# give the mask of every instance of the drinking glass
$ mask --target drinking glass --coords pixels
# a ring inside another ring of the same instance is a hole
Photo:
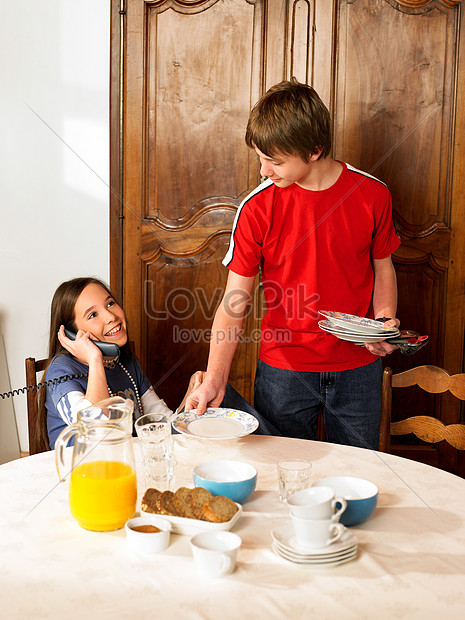
[[[310,487],[311,483],[310,475],[311,469],[311,463],[304,460],[288,460],[284,461],[281,461],[277,464],[279,491],[280,500],[286,502],[291,495],[297,491]]]
[[[174,483],[174,443],[171,431],[171,425],[167,417],[162,414],[156,413],[147,413],[136,420],[135,427],[140,443],[142,453],[146,488],[155,488],[161,491],[172,490]]]

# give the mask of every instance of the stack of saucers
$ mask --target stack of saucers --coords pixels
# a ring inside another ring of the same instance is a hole
[[[327,311],[322,310],[318,312],[327,319],[321,320],[318,324],[321,329],[335,336],[340,339],[361,345],[368,343],[380,342],[389,338],[394,338],[400,335],[399,329],[391,327],[385,327],[383,323],[375,320],[339,312]]]
[[[275,529],[271,532],[273,540],[273,551],[287,560],[298,564],[302,564],[320,566],[334,566],[342,564],[356,558],[358,546],[356,536],[347,529],[338,541],[328,546],[317,549],[311,549],[304,547],[297,541],[292,524],[286,524]]]

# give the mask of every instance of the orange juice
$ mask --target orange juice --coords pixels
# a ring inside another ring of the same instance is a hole
[[[83,528],[96,531],[105,531],[118,529],[124,526],[125,522],[134,515],[137,496],[136,476],[134,469],[126,463],[113,461],[94,461],[80,464],[72,471],[70,481],[70,505],[71,513]]]

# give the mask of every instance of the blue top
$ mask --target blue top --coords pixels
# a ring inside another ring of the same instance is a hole
[[[72,379],[47,387],[45,406],[47,414],[47,428],[49,443],[52,449],[60,432],[68,425],[76,422],[76,408],[73,412],[73,395],[69,396],[71,392],[78,392],[85,396],[87,388],[87,380],[88,366],[80,362],[69,354],[61,353],[53,359],[46,373],[45,380],[49,380],[68,375],[85,373],[85,378]],[[128,375],[118,363],[114,368],[105,368],[107,383],[112,395],[130,399],[135,403],[134,420],[140,415],[137,405],[137,400],[133,385]],[[130,352],[123,349],[119,360],[131,375],[137,387],[140,397],[148,391],[151,384],[141,369],[137,360]]]

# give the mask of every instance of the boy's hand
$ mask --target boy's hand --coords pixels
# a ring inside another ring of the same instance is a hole
[[[397,345],[393,345],[389,343],[385,340],[379,342],[373,343],[365,343],[365,347],[374,355],[383,357],[395,351],[398,347]],[[398,328],[401,322],[396,318],[392,318],[382,324],[386,327],[393,327]]]
[[[221,403],[223,399],[225,391],[225,388],[215,385],[212,380],[204,378],[202,384],[190,393],[186,400],[185,408],[186,412],[195,408],[198,415],[202,415],[208,407],[218,407]]]

